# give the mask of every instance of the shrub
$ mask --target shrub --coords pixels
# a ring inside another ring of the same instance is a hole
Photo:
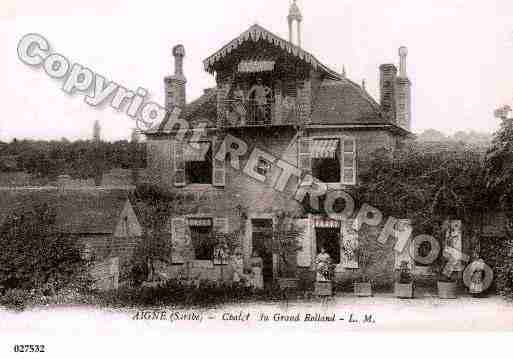
[[[24,310],[32,297],[30,292],[26,290],[18,289],[8,289],[0,298],[0,305],[8,309],[19,311]]]
[[[0,283],[0,288],[8,289],[41,290],[46,295],[51,295],[71,286],[79,287],[84,290],[89,283],[88,279],[86,262],[82,260],[79,249],[72,238],[54,233],[53,226],[55,219],[55,213],[48,205],[35,202],[29,203],[15,210],[12,214],[0,227]]]
[[[497,264],[495,269],[496,281],[496,285],[498,293],[508,300],[513,300],[513,241],[507,241],[500,249],[499,260]]]

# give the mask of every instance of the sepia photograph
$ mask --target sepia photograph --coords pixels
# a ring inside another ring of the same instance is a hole
[[[403,335],[440,336],[432,350],[424,343],[420,355],[475,356],[486,348],[482,334],[510,335],[513,330],[513,5],[511,1],[336,0],[96,1],[83,2],[7,0],[0,4],[3,82],[0,86],[3,110],[0,119],[0,357],[60,357],[192,355],[189,346],[205,351],[203,355],[253,356],[256,342],[271,353],[286,342],[298,356],[339,355],[335,341],[358,343],[344,355],[374,357],[391,338],[370,345],[370,334],[391,334],[397,348],[390,355],[408,357],[420,347]],[[464,335],[460,350],[446,335]],[[232,335],[233,349],[216,347]],[[309,343],[308,350],[292,343]]]

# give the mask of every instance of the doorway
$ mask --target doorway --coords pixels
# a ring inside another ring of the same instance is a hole
[[[331,258],[333,264],[339,264],[341,255],[340,250],[340,228],[315,228],[317,248],[317,253],[320,253],[321,248],[324,248]]]
[[[251,219],[252,229],[252,247],[253,251],[252,256],[255,254],[262,259],[262,274],[265,288],[273,284],[274,278],[272,243],[273,240],[272,235],[273,223],[272,219]]]

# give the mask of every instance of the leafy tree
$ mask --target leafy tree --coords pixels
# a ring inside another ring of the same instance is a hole
[[[0,289],[9,289],[42,290],[49,294],[71,285],[77,285],[82,286],[87,284],[87,265],[82,259],[78,248],[72,238],[58,234],[53,231],[53,226],[55,219],[55,214],[52,208],[45,204],[33,202],[15,210],[0,228],[0,245],[2,249],[0,253]]]
[[[498,292],[507,298],[513,299],[513,243],[511,240],[513,233],[513,183],[513,119],[509,119],[504,116],[500,128],[496,133],[489,151],[487,152],[485,165],[486,171],[486,184],[491,202],[496,204],[496,209],[505,213],[504,217],[505,221],[503,229],[508,239],[494,243],[495,251],[491,254],[496,257],[496,264],[494,267]]]
[[[358,196],[360,201],[372,204],[384,212],[395,217],[412,219],[414,227],[429,234],[447,218],[457,218],[471,223],[480,218],[487,203],[487,194],[484,181],[483,154],[479,149],[462,144],[444,142],[429,144],[413,143],[407,145],[393,153],[382,151],[376,153],[368,168],[362,175],[362,184],[358,189]]]

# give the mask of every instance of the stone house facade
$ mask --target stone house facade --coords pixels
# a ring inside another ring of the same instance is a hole
[[[304,209],[304,203],[295,199],[295,191],[308,175],[350,193],[373,152],[380,149],[393,149],[402,141],[411,137],[411,83],[406,74],[406,47],[399,50],[400,64],[399,73],[395,64],[385,64],[379,67],[381,100],[377,101],[361,86],[324,65],[301,47],[301,14],[294,2],[289,15],[289,40],[285,40],[258,25],[254,25],[205,60],[204,69],[215,76],[217,87],[205,90],[201,97],[189,103],[186,98],[186,79],[183,68],[185,49],[181,44],[174,47],[175,74],[165,78],[166,104],[169,114],[179,108],[181,112],[179,118],[185,120],[193,130],[180,139],[176,118],[171,115],[154,130],[147,131],[148,169],[153,183],[183,199],[190,206],[177,212],[169,221],[169,237],[174,249],[171,267],[166,269],[171,276],[200,276],[217,280],[229,278],[235,269],[214,259],[214,249],[201,248],[201,237],[210,231],[243,231],[241,250],[245,268],[249,266],[252,254],[256,251],[264,263],[264,281],[271,282],[280,275],[279,260],[275,254],[269,253],[260,245],[262,234],[271,229],[278,213],[286,212],[304,231],[301,241],[302,249],[297,255],[298,272],[310,277],[315,269],[315,257],[321,246],[325,246],[336,265],[336,278],[350,277],[359,266],[353,259],[345,257],[342,247],[349,240],[358,240],[357,235],[350,230],[351,221],[337,221]],[[377,268],[377,272],[395,270],[392,249]],[[299,171],[279,186],[286,163]],[[264,151],[267,155],[253,156],[255,148]],[[237,149],[241,155],[234,159]]]

